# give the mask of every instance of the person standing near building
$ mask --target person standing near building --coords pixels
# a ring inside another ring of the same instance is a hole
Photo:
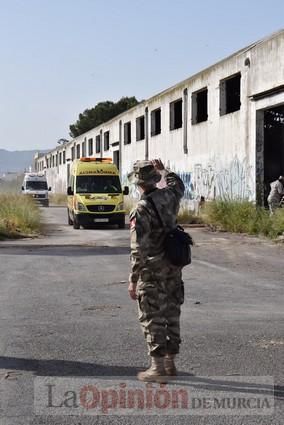
[[[185,188],[183,182],[176,174],[165,169],[160,160],[148,161],[135,161],[133,172],[129,174],[129,181],[137,185],[141,193],[141,198],[137,205],[130,213],[131,263],[131,270],[128,290],[131,298],[138,301],[139,320],[148,346],[148,353],[151,358],[151,365],[146,371],[138,373],[138,379],[147,382],[166,382],[166,376],[175,376],[177,372],[174,360],[179,351],[180,341],[180,320],[181,306],[184,297],[181,267],[173,266],[165,256],[164,243],[166,233],[176,225],[180,202],[184,194]],[[167,186],[159,190],[156,186],[160,179],[163,172]],[[157,211],[165,226],[162,227],[157,216]]]
[[[284,194],[284,176],[280,176],[278,179],[270,184],[271,188],[270,193],[268,197],[268,203],[271,215],[275,212],[276,209],[280,207],[280,203]]]

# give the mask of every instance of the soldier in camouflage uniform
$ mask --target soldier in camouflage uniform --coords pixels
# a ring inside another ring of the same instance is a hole
[[[180,267],[173,266],[165,257],[164,246],[165,234],[176,225],[178,210],[185,190],[183,182],[175,173],[165,170],[161,160],[154,161],[137,161],[134,165],[134,170],[129,176],[130,182],[137,184],[142,194],[141,199],[130,214],[131,252],[131,262],[132,268],[129,280],[129,294],[132,299],[137,299],[138,303],[139,320],[141,324],[148,347],[148,351],[151,358],[151,365],[149,369],[138,374],[138,379],[147,382],[166,382],[165,375],[176,375],[177,371],[174,362],[175,355],[179,353],[180,337],[180,321],[181,305],[183,301],[183,285]],[[155,185],[161,180],[161,172],[165,174],[166,188],[158,189]],[[162,227],[148,197],[151,197],[164,223],[164,227]]]
[[[270,213],[272,216],[274,214],[275,210],[281,206],[282,199],[284,195],[284,176],[280,176],[278,179],[270,184],[271,188],[271,190],[267,200],[269,205]]]

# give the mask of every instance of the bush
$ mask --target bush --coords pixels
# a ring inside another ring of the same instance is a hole
[[[65,194],[59,193],[49,194],[49,199],[51,204],[63,206],[67,206],[67,195]]]
[[[274,238],[282,234],[284,234],[284,208],[281,208],[280,210],[279,208],[271,218],[271,226],[269,232],[269,236],[273,238]]]
[[[181,206],[178,215],[178,223],[181,224],[203,224],[204,222],[202,216],[198,215],[195,214],[194,211],[190,210],[189,208],[185,206]]]
[[[32,199],[27,196],[22,195],[0,194],[0,239],[9,238],[16,238],[38,233],[40,229],[40,213],[39,209],[33,201]]]
[[[204,220],[207,224],[216,229],[221,230],[240,233],[245,233],[257,235],[261,234],[272,238],[276,237],[284,232],[284,210],[280,209],[272,216],[270,216],[268,211],[263,208],[255,206],[252,202],[244,201],[211,201],[213,202],[208,202],[205,208]]]

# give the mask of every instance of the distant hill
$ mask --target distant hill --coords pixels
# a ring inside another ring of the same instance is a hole
[[[33,162],[33,158],[35,154],[39,150],[19,151],[8,151],[4,149],[0,149],[0,174],[8,172],[22,172],[32,166]]]

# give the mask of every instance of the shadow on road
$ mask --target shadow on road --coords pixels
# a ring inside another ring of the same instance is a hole
[[[15,245],[12,245],[0,247],[0,255],[23,255],[46,256],[66,256],[70,257],[91,256],[95,256],[120,255],[129,255],[130,251],[129,246],[117,246],[113,247],[109,246],[86,246],[86,244],[82,245],[48,245],[50,246],[42,245],[33,245],[28,244],[19,246]]]
[[[11,370],[18,370],[34,372],[36,376],[49,377],[75,377],[120,378],[128,378],[135,377],[140,369],[132,367],[105,365],[75,361],[38,359],[30,359],[0,356],[0,369]],[[240,382],[236,377],[235,381],[231,379],[226,380],[194,376],[193,374],[182,372],[182,375],[179,376],[171,383],[184,385],[201,390],[206,390],[222,392],[231,392],[267,395],[271,395],[280,400],[284,400],[284,387],[279,385],[262,384],[250,382]]]

